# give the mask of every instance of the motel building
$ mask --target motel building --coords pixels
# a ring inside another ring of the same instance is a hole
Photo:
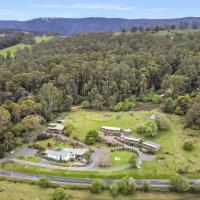
[[[148,141],[146,141],[142,143],[142,148],[143,148],[153,153],[155,153],[159,151],[161,147],[160,144],[158,144]]]
[[[120,141],[121,141],[129,145],[138,146],[136,147],[141,147],[142,141],[140,138],[130,137],[131,136],[122,135],[120,139]]]
[[[105,135],[109,135],[120,136],[121,134],[121,128],[117,127],[114,127],[102,126],[102,128],[101,128]]]

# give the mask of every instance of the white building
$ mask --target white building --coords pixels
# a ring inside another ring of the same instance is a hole
[[[142,147],[153,152],[157,152],[161,147],[161,145],[159,144],[148,141],[142,143]]]
[[[52,159],[58,161],[63,161],[67,162],[71,160],[72,159],[80,158],[81,157],[88,151],[90,150],[88,149],[72,149],[67,148],[63,149],[61,151],[47,150],[44,152],[47,158]]]
[[[114,127],[102,126],[102,128],[101,128],[104,133],[104,134],[109,135],[119,135],[121,132],[121,128],[117,127]]]

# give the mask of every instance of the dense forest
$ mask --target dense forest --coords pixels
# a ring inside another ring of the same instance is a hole
[[[18,145],[23,135],[23,140],[34,139],[34,134],[40,125],[46,120],[52,119],[55,113],[70,110],[71,105],[82,104],[88,108],[93,108],[99,110],[113,110],[117,111],[130,109],[136,101],[152,101],[150,102],[161,104],[164,112],[175,113],[181,115],[185,115],[186,125],[195,128],[200,128],[200,98],[199,94],[200,84],[200,32],[183,33],[173,32],[175,33],[160,32],[156,33],[148,32],[122,33],[97,33],[81,34],[69,37],[56,37],[51,41],[35,45],[30,49],[19,50],[14,58],[0,56],[0,105],[0,138],[1,148],[5,150],[11,149],[14,145]]]
[[[30,33],[18,32],[19,31],[12,33],[8,33],[0,35],[0,50],[6,48],[20,43],[29,44],[34,44],[35,42],[34,38],[34,34]]]

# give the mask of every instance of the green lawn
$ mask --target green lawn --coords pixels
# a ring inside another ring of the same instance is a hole
[[[18,159],[27,161],[36,162],[40,162],[43,160],[41,158],[32,156],[24,155],[20,155],[16,158]]]
[[[119,200],[173,200],[198,200],[200,197],[200,195],[196,194],[180,194],[165,192],[152,192],[144,193],[139,191],[134,194],[135,195],[124,196],[120,195],[115,198],[112,197],[109,193],[110,192],[105,191],[99,194],[96,194],[92,193],[88,190],[69,189],[65,189],[66,194],[70,195],[70,200],[114,200],[112,199]],[[51,188],[47,188],[43,189],[36,185],[32,185],[24,183],[19,183],[17,182],[15,183],[7,181],[0,181],[0,199],[3,200],[50,200],[55,189]]]
[[[39,144],[41,146],[46,149],[49,148],[51,148],[55,150],[58,148],[66,148],[73,147],[67,142],[62,142],[55,140],[57,139],[51,138],[46,140],[40,141],[35,142],[35,144]]]
[[[135,155],[135,154],[131,152],[121,151],[114,151],[116,152],[111,152],[111,157],[112,167],[116,167],[128,164],[129,163],[129,159],[134,155]]]

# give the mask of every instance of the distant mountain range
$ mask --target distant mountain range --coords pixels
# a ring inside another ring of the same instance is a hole
[[[121,28],[130,29],[134,26],[152,27],[157,25],[161,26],[168,25],[174,25],[178,27],[182,21],[187,21],[191,28],[193,21],[200,22],[200,17],[188,17],[186,18],[164,19],[133,19],[111,18],[82,18],[78,19],[70,18],[42,18],[34,19],[26,21],[4,20],[0,20],[0,28],[5,28],[21,30],[41,32],[53,32],[58,33],[64,35],[70,35],[82,32],[116,32],[121,30]]]

